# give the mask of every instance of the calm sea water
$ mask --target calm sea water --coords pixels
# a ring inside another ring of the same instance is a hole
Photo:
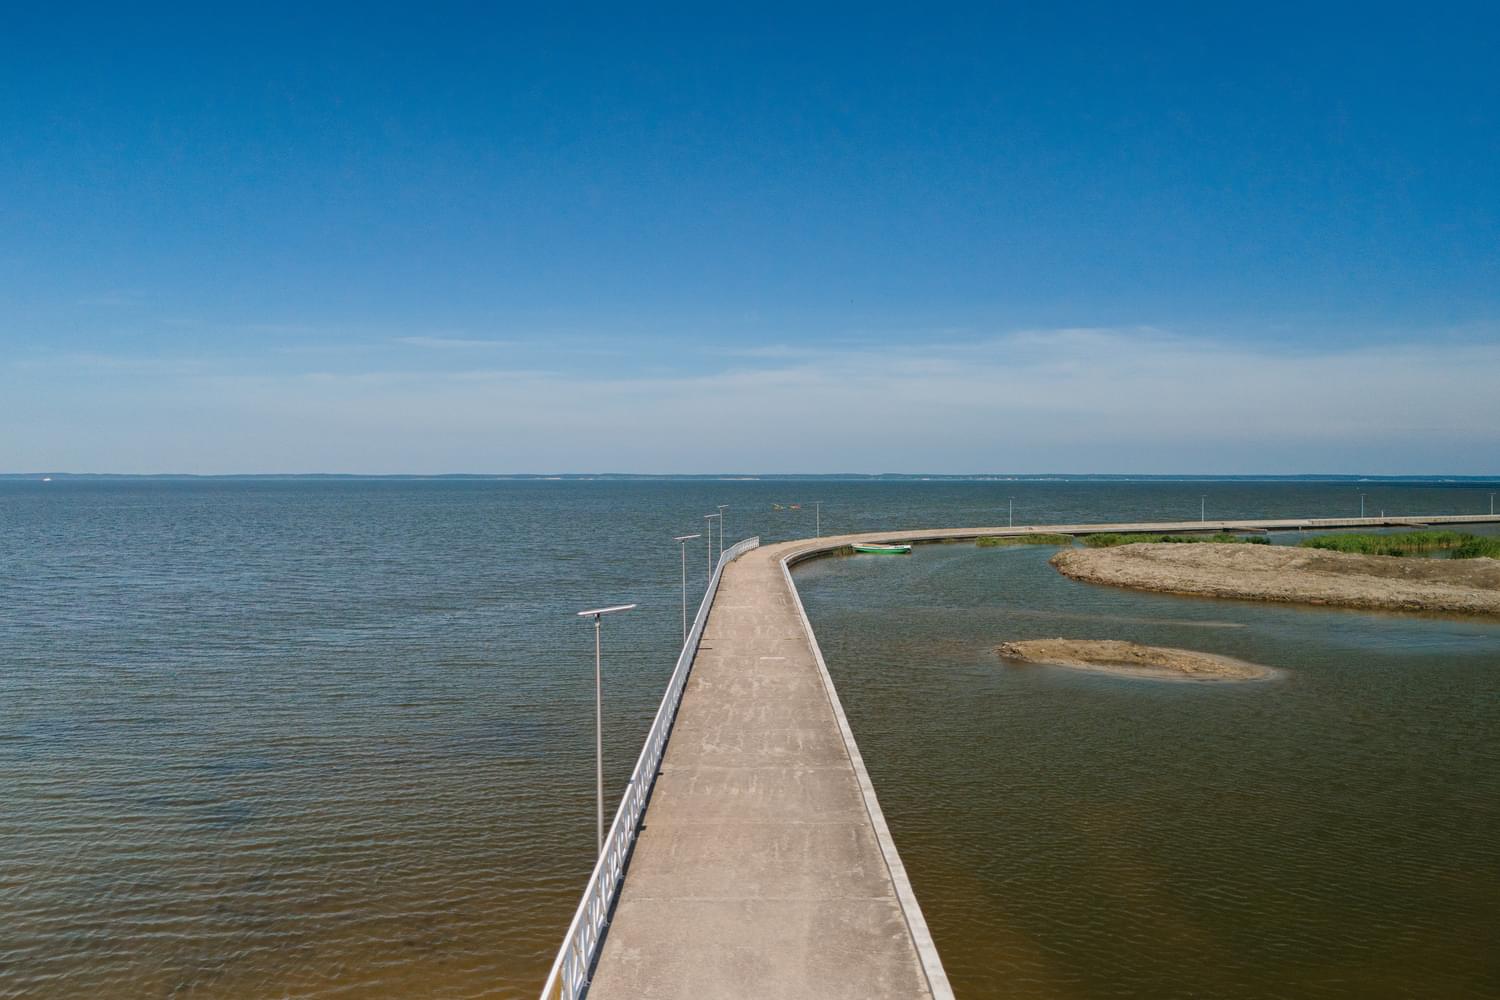
[[[1055,548],[982,549],[957,544],[920,547],[906,560],[859,557],[806,564],[797,581],[936,943],[959,997],[1306,997],[1500,997],[1500,623],[1173,597],[1091,586],[1065,579],[1046,563]],[[1165,682],[1002,663],[993,649],[1002,640],[1059,637],[1129,640],[1219,653],[1277,667],[1279,679],[1243,684]]]
[[[0,997],[533,997],[576,901],[593,854],[591,628],[573,612],[602,603],[640,601],[639,611],[610,620],[606,633],[606,778],[617,793],[658,700],[679,640],[679,551],[670,536],[701,529],[714,504],[730,504],[728,538],[810,535],[812,511],[773,513],[771,503],[824,500],[823,530],[1000,522],[1013,495],[1018,523],[1194,517],[1205,493],[1210,516],[1348,514],[1359,508],[1353,485],[460,482],[69,482],[0,484]],[[1477,992],[1493,986],[1496,921],[1496,628],[1472,623],[1206,603],[1080,588],[1047,571],[1044,552],[928,547],[909,560],[817,562],[799,576],[901,850],[962,995],[1047,995],[1294,993]],[[1000,668],[987,649],[1002,638],[1052,634],[1115,635],[1228,651],[1288,668],[1284,683],[1209,689]],[[1370,486],[1370,512],[1457,513],[1487,510],[1487,489]],[[689,592],[702,589],[706,551],[689,548]],[[875,607],[898,613],[898,629],[865,628]]]

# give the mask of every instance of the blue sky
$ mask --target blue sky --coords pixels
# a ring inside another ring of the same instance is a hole
[[[719,15],[693,8],[525,10],[438,3],[406,9],[327,5],[10,12],[0,50],[0,469],[135,472],[966,471],[1494,473],[1500,468],[1500,17],[1490,5],[1088,5],[961,9],[761,6]]]

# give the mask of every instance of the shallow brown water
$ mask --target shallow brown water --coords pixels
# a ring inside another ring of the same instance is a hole
[[[1464,997],[1500,995],[1500,837],[1500,622],[1284,607],[1138,593],[1071,582],[1046,565],[1051,549],[931,546],[902,561],[847,558],[807,564],[797,579],[902,856],[959,997]],[[1276,680],[1243,684],[1171,684],[1038,666],[1007,666],[992,651],[998,641],[1058,636],[1131,641],[1201,650],[1270,665],[1285,672]]]

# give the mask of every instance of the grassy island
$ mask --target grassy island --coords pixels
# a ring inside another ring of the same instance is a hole
[[[1426,530],[1395,534],[1377,534],[1365,533],[1324,535],[1304,540],[1299,544],[1303,547],[1366,555],[1395,556],[1419,555],[1431,552],[1447,551],[1451,558],[1500,558],[1500,538],[1481,536],[1448,530]]]

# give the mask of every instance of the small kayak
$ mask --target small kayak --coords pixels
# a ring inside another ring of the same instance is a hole
[[[913,547],[909,544],[855,543],[851,546],[856,553],[892,555],[897,554],[909,554]]]

